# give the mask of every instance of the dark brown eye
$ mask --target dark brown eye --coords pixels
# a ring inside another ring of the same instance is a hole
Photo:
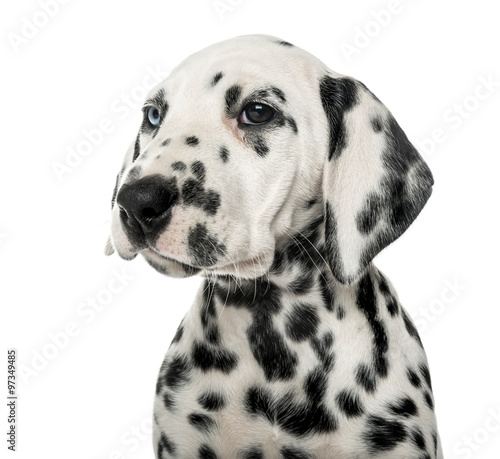
[[[265,124],[273,119],[275,115],[275,110],[271,107],[267,105],[260,103],[251,103],[246,106],[242,112],[239,117],[239,122],[244,124],[255,125]]]

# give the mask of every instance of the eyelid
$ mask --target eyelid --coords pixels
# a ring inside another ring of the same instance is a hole
[[[142,108],[143,113],[146,113],[147,115],[147,111],[150,109],[148,108],[155,108],[161,113],[160,109],[155,104],[151,103],[146,103]]]
[[[268,106],[274,110],[276,112],[280,112],[280,111],[273,103],[263,99],[257,98],[251,98],[244,102],[241,109],[240,113],[242,113],[249,105],[254,104],[259,104]]]

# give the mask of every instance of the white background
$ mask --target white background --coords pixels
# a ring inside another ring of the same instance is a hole
[[[6,348],[15,347],[19,355],[18,446],[17,458],[130,459],[152,457],[150,418],[157,371],[175,331],[192,300],[200,279],[177,280],[162,277],[140,260],[129,262],[102,255],[109,224],[110,199],[121,160],[139,125],[142,98],[155,73],[165,73],[194,51],[220,40],[247,33],[269,33],[309,50],[336,71],[358,77],[388,106],[432,168],[436,184],[428,205],[408,232],[379,256],[375,262],[395,284],[401,299],[417,323],[429,357],[441,435],[446,458],[497,458],[500,450],[500,282],[498,265],[500,85],[498,12],[491,1],[464,2],[447,0],[299,1],[232,0],[180,1],[69,1],[45,14],[41,1],[27,0],[4,4],[1,20],[1,70],[0,256],[2,364],[0,380],[6,381]],[[2,456],[6,448],[7,419],[1,410]],[[71,149],[86,153],[83,158],[66,158]],[[68,170],[58,176],[53,167],[67,164]],[[90,305],[95,297],[98,312]],[[94,144],[86,143],[89,132]],[[127,108],[126,98],[135,109]]]

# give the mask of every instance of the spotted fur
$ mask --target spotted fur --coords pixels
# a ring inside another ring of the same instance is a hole
[[[246,36],[219,43],[190,57],[150,94],[144,107],[156,106],[161,123],[154,127],[146,116],[127,154],[112,197],[112,245],[122,258],[130,260],[140,253],[153,268],[168,276],[185,277],[199,273],[205,278],[193,304],[178,329],[162,364],[156,387],[153,440],[156,458],[261,459],[392,459],[443,458],[436,423],[429,368],[417,330],[402,307],[391,284],[370,261],[379,251],[399,237],[418,215],[430,195],[433,181],[430,171],[386,107],[359,81],[333,72],[314,57],[290,43],[268,36]],[[243,121],[242,112],[252,102],[271,106],[274,117],[254,126]]]

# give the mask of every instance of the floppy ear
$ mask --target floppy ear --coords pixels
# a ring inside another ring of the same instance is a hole
[[[323,179],[323,188],[325,208],[325,231],[327,259],[334,275],[341,282],[347,284],[354,282],[359,277],[376,254],[402,234],[417,216],[431,194],[433,182],[432,175],[428,167],[386,107],[360,82],[351,78],[325,76],[320,83],[321,100],[329,126],[329,149],[326,156]]]
[[[115,207],[116,198],[119,186],[119,183],[123,173],[127,165],[132,163],[135,159],[139,152],[139,136],[138,135],[136,139],[130,145],[125,154],[124,163],[121,169],[116,178],[115,185],[112,195],[111,202],[111,208]],[[108,256],[112,255],[115,251],[112,242],[111,235],[109,235],[106,242],[104,252],[105,255]]]

